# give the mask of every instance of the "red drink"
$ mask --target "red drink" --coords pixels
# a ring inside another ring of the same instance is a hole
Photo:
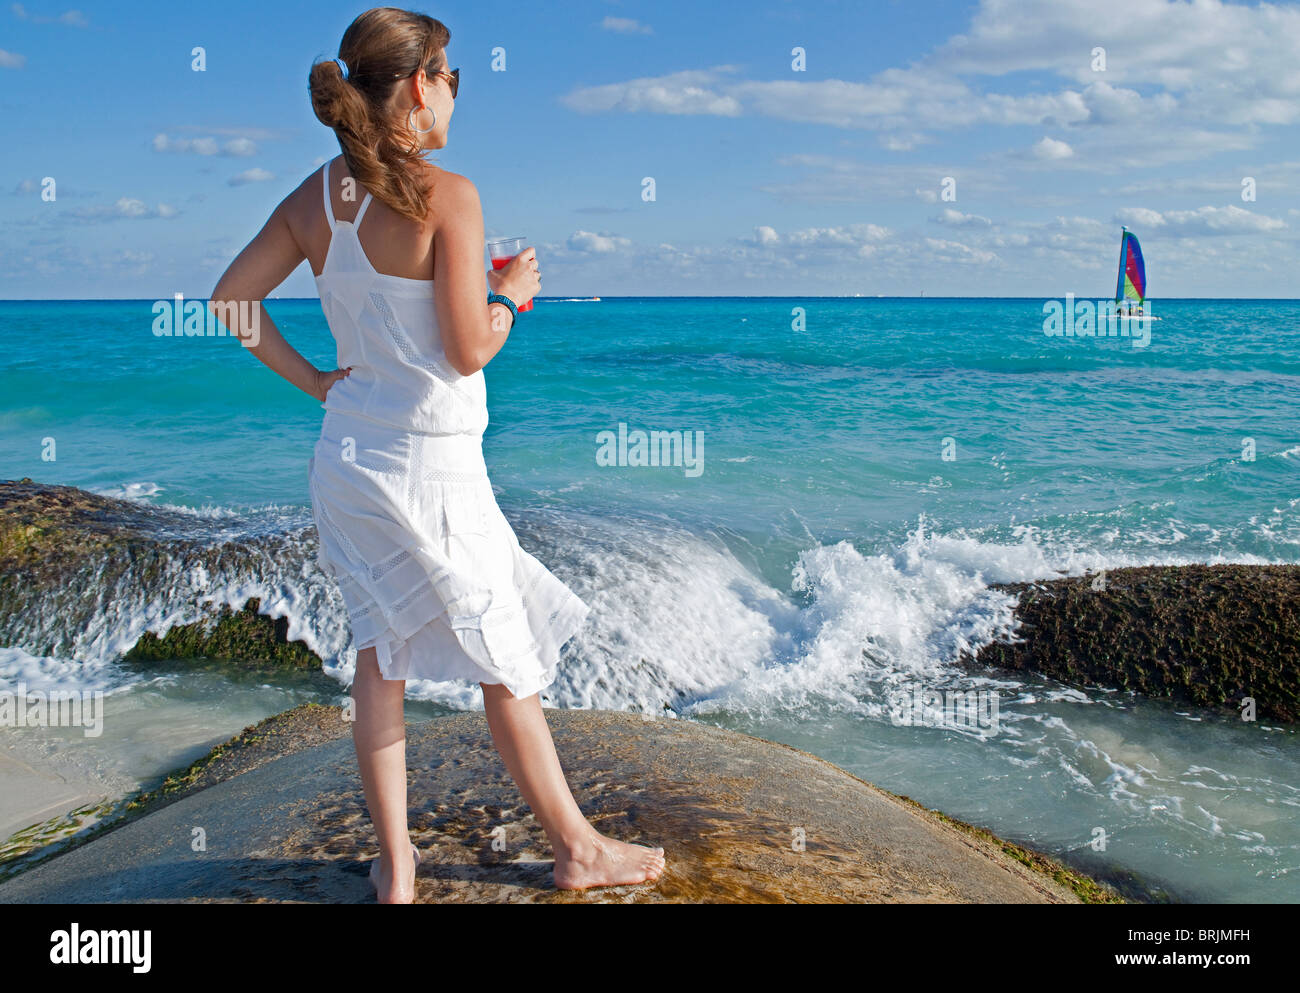
[[[522,237],[495,240],[487,243],[487,249],[494,270],[500,270],[510,263],[526,246]],[[529,299],[526,303],[520,304],[515,300],[517,312],[527,312],[533,308],[533,300]]]
[[[494,270],[499,270],[503,268],[511,262],[515,256],[500,258],[492,258],[492,265]],[[517,312],[525,312],[533,309],[533,302],[531,298],[528,302],[517,306]]]

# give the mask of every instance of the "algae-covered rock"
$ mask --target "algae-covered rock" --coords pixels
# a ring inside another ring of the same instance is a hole
[[[300,640],[291,640],[287,619],[261,615],[262,598],[242,595],[234,605],[222,602],[219,593],[275,584],[274,575],[295,577],[299,602],[305,593],[317,600],[304,606],[324,611],[339,609],[336,587],[314,566],[315,534],[310,525],[286,528],[282,533],[263,533],[246,522],[96,495],[73,487],[41,484],[26,480],[0,482],[0,645],[21,647],[33,654],[73,658],[123,655],[134,662],[172,658],[212,657],[260,667],[320,668],[321,660]]]
[[[286,618],[272,618],[259,613],[260,601],[251,597],[239,611],[234,611],[227,605],[222,605],[213,623],[202,621],[171,627],[162,638],[146,631],[124,657],[127,662],[150,662],[175,659],[214,658],[268,667],[319,670],[322,660],[300,640],[290,641],[288,637],[288,622]]]
[[[980,651],[976,662],[993,667],[1034,671],[1073,685],[1117,688],[1206,708],[1243,709],[1243,698],[1254,699],[1258,719],[1291,722],[1300,718],[1300,565],[1188,565],[1123,568],[1085,577],[1002,585],[997,588],[1018,596],[1016,642],[995,642]]]

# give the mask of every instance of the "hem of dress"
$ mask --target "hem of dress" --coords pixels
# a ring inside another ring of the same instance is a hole
[[[399,635],[392,625],[392,619],[380,592],[374,585],[368,572],[334,560],[321,539],[318,550],[318,563],[337,579],[342,572],[361,588],[383,616],[387,628],[376,638],[368,638],[364,644],[354,641],[358,651],[373,647],[376,651],[381,677],[387,680],[427,679],[440,680],[437,675],[419,675],[419,665],[409,664],[405,673],[394,673],[393,655],[419,632],[437,620],[444,619],[465,658],[487,678],[463,676],[442,677],[440,681],[459,679],[505,685],[515,697],[531,695],[554,682],[559,657],[564,644],[580,629],[591,608],[569,588],[560,584],[567,594],[540,630],[534,631],[529,621],[526,601],[502,626],[522,622],[532,635],[535,648],[496,664],[491,657],[491,648],[482,636],[484,611],[455,615],[438,595],[436,583],[431,582],[426,603],[422,609],[404,620],[401,626],[406,635]],[[346,554],[351,545],[335,525],[315,491],[316,481],[313,474],[309,480],[318,530],[327,529]],[[530,658],[541,664],[542,671],[530,679],[509,671],[521,661]],[[466,633],[478,631],[484,650],[473,644]],[[529,593],[542,578],[539,574],[530,586]],[[418,555],[422,550],[417,546],[413,551]]]
[[[590,607],[570,590],[567,598],[552,614],[542,634],[553,635],[553,647],[547,653],[547,660],[536,650],[517,656],[509,662],[532,658],[541,663],[541,671],[529,678],[518,678],[499,666],[483,661],[467,642],[460,632],[475,629],[448,625],[469,662],[482,671],[485,678],[480,680],[462,676],[442,676],[420,673],[418,664],[409,665],[403,674],[393,674],[393,656],[409,639],[381,636],[357,647],[358,651],[374,647],[381,677],[386,680],[431,680],[440,681],[459,680],[481,682],[490,685],[505,685],[515,698],[525,698],[547,687],[555,680],[562,648],[581,628],[589,615]],[[428,611],[430,616],[416,624],[412,634],[449,615],[446,609]]]

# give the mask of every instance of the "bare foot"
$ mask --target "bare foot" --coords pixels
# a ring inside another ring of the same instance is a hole
[[[417,848],[411,844],[411,860],[402,866],[390,866],[386,873],[381,865],[382,858],[372,860],[369,876],[370,881],[376,892],[378,903],[412,903],[414,899],[415,867],[419,864],[421,856]]]
[[[565,852],[557,852],[553,874],[558,889],[582,889],[604,886],[632,884],[656,880],[663,871],[665,864],[663,849],[625,843],[600,834],[593,829],[589,838]]]

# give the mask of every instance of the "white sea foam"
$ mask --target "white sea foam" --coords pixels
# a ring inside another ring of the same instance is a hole
[[[162,487],[152,482],[132,482],[113,487],[99,488],[93,488],[89,491],[105,497],[121,499],[141,500],[155,496],[162,491]]]
[[[522,543],[541,558],[593,608],[587,623],[570,643],[555,681],[545,692],[547,705],[697,714],[716,711],[797,712],[814,704],[879,717],[891,689],[918,678],[934,685],[979,680],[954,664],[959,657],[1013,631],[1013,598],[989,584],[1039,580],[1149,563],[1120,552],[1076,548],[1067,538],[1020,527],[1011,542],[992,541],[959,531],[945,534],[928,531],[924,518],[896,547],[867,548],[845,541],[829,545],[811,543],[774,575],[762,575],[716,536],[695,534],[662,521],[619,522],[533,513],[517,523]],[[172,626],[208,618],[223,605],[236,610],[256,597],[264,614],[288,620],[288,639],[302,641],[323,660],[326,673],[350,684],[355,662],[341,598],[334,584],[315,564],[315,539],[308,529],[238,543],[239,553],[168,562],[147,589],[87,590],[77,595],[96,596],[100,607],[74,634],[68,659],[28,660],[10,672],[0,668],[0,681],[43,668],[75,683],[78,670],[93,682],[148,630],[162,637]],[[478,686],[411,682],[408,694],[463,709],[482,706]],[[277,509],[264,521],[244,519],[238,526],[256,535],[284,519]]]
[[[34,655],[16,647],[0,647],[0,690],[10,689],[22,683],[29,691],[48,693],[56,691],[102,692],[107,693],[124,688],[137,678],[122,670],[107,659],[79,661],[47,656]]]
[[[970,539],[926,536],[922,524],[899,549],[867,554],[847,541],[810,548],[801,553],[791,573],[791,588],[801,599],[789,642],[746,675],[693,706],[694,713],[736,708],[764,713],[774,708],[802,708],[817,701],[878,717],[885,711],[888,691],[918,678],[938,684],[958,676],[952,665],[961,654],[972,654],[999,635],[1012,631],[1014,598],[988,588],[989,581],[1013,581],[1046,570],[1040,551],[1034,545],[992,546]]]

